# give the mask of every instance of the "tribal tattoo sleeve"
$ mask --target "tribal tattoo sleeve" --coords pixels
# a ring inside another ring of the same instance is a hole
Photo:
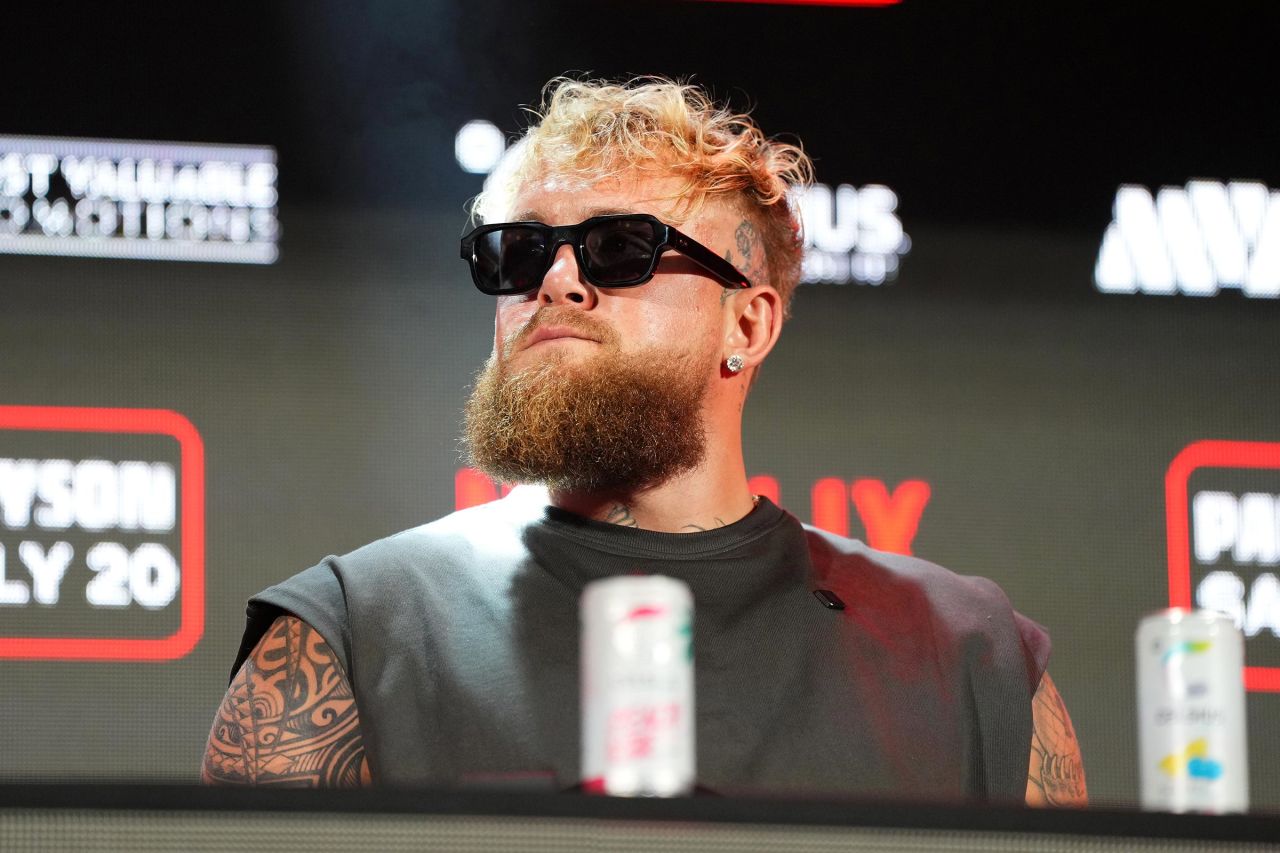
[[[1082,807],[1088,804],[1085,775],[1080,747],[1065,705],[1053,681],[1046,671],[1033,698],[1033,731],[1031,743],[1026,802],[1032,806],[1051,806]]]
[[[271,785],[295,787],[357,787],[371,784],[353,691],[334,651],[311,625],[293,616],[282,616],[274,622],[234,678],[216,714],[207,743],[202,768],[202,780],[208,784]]]

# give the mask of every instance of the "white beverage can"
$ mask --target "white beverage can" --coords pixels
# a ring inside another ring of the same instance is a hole
[[[1244,638],[1230,617],[1213,611],[1174,608],[1152,614],[1141,620],[1135,635],[1140,751],[1141,806],[1148,810],[1209,813],[1243,812],[1248,810],[1248,780],[1245,703],[1243,676]]]
[[[690,793],[695,786],[694,689],[692,642],[693,597],[686,583],[664,576],[621,576],[592,582],[586,586],[580,603],[582,680],[582,774],[584,791],[620,796],[676,796]]]

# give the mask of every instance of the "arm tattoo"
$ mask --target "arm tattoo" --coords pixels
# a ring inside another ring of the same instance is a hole
[[[371,779],[352,689],[333,650],[313,627],[294,616],[282,616],[275,621],[234,678],[215,717],[203,760],[202,781],[208,784],[269,785],[295,787],[357,787],[370,785]]]
[[[1066,708],[1051,678],[1046,671],[1033,698],[1033,729],[1026,796],[1027,804],[1035,806],[1084,806],[1088,803],[1085,776],[1080,748]]]
[[[639,525],[633,517],[629,506],[617,504],[608,512],[605,521],[622,526],[635,527]]]

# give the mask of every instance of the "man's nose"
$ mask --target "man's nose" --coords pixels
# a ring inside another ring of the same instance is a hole
[[[583,279],[572,246],[565,244],[558,247],[551,266],[546,273],[538,293],[538,300],[541,304],[550,305],[568,302],[590,309],[596,302],[595,288]]]

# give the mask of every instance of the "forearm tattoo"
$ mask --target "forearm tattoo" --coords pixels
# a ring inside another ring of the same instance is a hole
[[[1045,673],[1033,699],[1033,730],[1028,778],[1027,801],[1029,805],[1062,806],[1087,806],[1087,789],[1080,747],[1066,708],[1050,676]]]
[[[294,616],[281,616],[271,626],[233,680],[217,712],[206,747],[201,779],[208,784],[270,785],[294,787],[359,787],[371,781],[352,689],[333,650],[313,627]]]

